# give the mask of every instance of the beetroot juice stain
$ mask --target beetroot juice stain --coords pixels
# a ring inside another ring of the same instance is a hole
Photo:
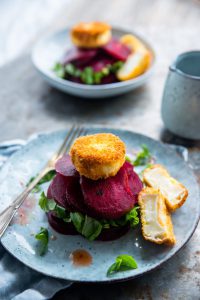
[[[18,224],[24,226],[28,224],[30,220],[30,218],[35,207],[36,203],[36,199],[31,195],[29,195],[26,200],[25,200],[23,204],[18,210],[11,223],[11,225],[14,224]]]
[[[89,252],[83,249],[78,249],[74,251],[69,255],[71,256],[69,256],[74,266],[79,267],[86,267],[92,264],[92,257]]]

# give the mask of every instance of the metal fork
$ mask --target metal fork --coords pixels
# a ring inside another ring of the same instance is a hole
[[[54,154],[44,167],[31,183],[30,182],[24,191],[5,209],[0,213],[0,238],[1,238],[11,221],[13,217],[18,209],[23,203],[29,194],[44,176],[50,171],[55,169],[55,165],[56,161],[64,155],[69,149],[74,139],[86,133],[86,130],[81,126],[77,125],[73,125],[70,129],[65,138],[62,144],[55,154]]]

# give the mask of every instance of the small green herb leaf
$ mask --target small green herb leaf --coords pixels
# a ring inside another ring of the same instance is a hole
[[[92,67],[88,67],[84,68],[84,69],[81,74],[81,79],[84,83],[92,85],[90,84],[94,84],[94,73]]]
[[[102,230],[102,226],[100,222],[99,221],[92,218],[86,215],[85,218],[82,229],[82,235],[86,237],[87,239],[91,241],[96,239],[98,237]]]
[[[110,68],[111,72],[115,73],[123,66],[124,62],[120,61],[115,62],[113,65],[112,64]]]
[[[151,156],[150,152],[147,146],[146,145],[142,145],[142,151],[141,151],[137,154],[136,158],[133,162],[133,165],[136,166],[143,166],[149,163]]]
[[[104,67],[101,71],[102,75],[106,76],[110,74],[110,65],[106,67]]]
[[[56,171],[52,170],[50,171],[40,180],[38,184],[40,185],[50,181],[52,180],[56,173]]]
[[[79,233],[83,232],[82,231],[83,226],[84,222],[84,217],[81,213],[77,212],[73,212],[75,213],[70,213],[70,215],[72,222]]]
[[[93,240],[97,238],[101,232],[101,231],[103,227],[100,221],[94,219],[86,215],[76,212],[72,213],[70,213],[71,220],[78,232],[80,233],[89,240]]]
[[[132,164],[132,161],[129,156],[126,155],[125,158],[126,161]]]
[[[124,254],[123,255],[119,255],[116,259],[115,263],[112,264],[109,268],[107,272],[107,276],[113,275],[112,274],[117,272],[131,270],[131,269],[135,269],[137,268],[137,264],[135,260],[132,256]]]
[[[49,199],[46,197],[44,192],[42,192],[40,196],[39,202],[39,206],[42,207],[40,208],[46,212],[47,212],[55,210],[56,206],[56,204],[54,200],[53,199]]]
[[[69,213],[65,210],[66,209],[56,204],[55,208],[54,209],[55,212],[57,217],[61,219],[63,219],[63,221],[68,223],[68,222],[72,221],[71,220]]]
[[[65,70],[64,66],[60,63],[56,63],[53,69],[53,70],[58,77],[60,78],[64,78],[65,76]]]
[[[126,214],[125,218],[127,222],[129,222],[131,227],[134,227],[139,224],[139,219],[138,214],[139,206],[135,206],[131,211]]]
[[[69,213],[62,207],[57,204],[53,199],[49,199],[46,197],[44,192],[42,192],[40,196],[39,203],[40,208],[46,212],[52,211],[55,212],[56,216],[61,219],[65,222],[71,222],[71,219]]]
[[[40,186],[41,185],[52,180],[56,173],[53,169],[52,171],[49,171],[39,182],[32,191],[32,193],[37,193],[41,191],[42,190]],[[31,177],[29,181],[26,186],[28,186],[35,178],[36,177]]]
[[[40,241],[39,253],[42,257],[47,251],[49,238],[49,234],[47,229],[43,227],[41,227],[40,230],[40,232],[35,235],[35,238]]]
[[[75,76],[76,72],[76,67],[72,64],[70,63],[65,66],[65,70],[68,75]]]
[[[117,258],[115,263],[112,264],[107,271],[107,276],[109,276],[114,273],[119,271],[122,260],[118,258]]]
[[[103,74],[100,72],[94,72],[94,80],[95,84],[100,84],[101,82],[102,77],[103,79]]]

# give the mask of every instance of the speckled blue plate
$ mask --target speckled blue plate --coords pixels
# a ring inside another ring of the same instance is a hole
[[[140,149],[141,144],[146,144],[150,149],[157,162],[163,164],[169,170],[172,175],[183,183],[189,189],[189,196],[185,204],[172,215],[177,244],[173,247],[159,246],[143,240],[141,233],[140,228],[131,231],[121,238],[112,242],[102,242],[98,241],[90,242],[80,236],[67,236],[61,235],[53,231],[49,226],[45,215],[38,206],[36,197],[32,195],[26,201],[13,223],[8,229],[1,240],[4,247],[19,260],[28,266],[44,274],[55,277],[74,281],[87,282],[100,282],[126,280],[143,274],[156,268],[174,255],[189,239],[192,235],[197,225],[200,209],[199,192],[198,185],[192,172],[185,162],[177,155],[175,151],[169,147],[142,135],[127,131],[112,129],[101,128],[88,128],[88,133],[103,132],[112,132],[118,135],[126,143],[128,152],[132,152],[135,149]],[[38,173],[44,164],[51,156],[61,143],[66,133],[65,131],[43,134],[32,140],[23,148],[11,157],[3,167],[0,172],[0,212],[22,191],[24,186],[32,176]],[[138,264],[138,268],[134,270],[118,273],[110,277],[106,277],[106,272],[108,268],[119,254],[128,254],[134,256]],[[37,254],[36,250],[37,242],[33,235],[38,232],[41,226],[48,227],[51,234],[57,237],[56,239],[50,240],[48,252],[45,256],[41,257]],[[93,263],[87,267],[77,267],[73,266],[69,257],[70,253],[77,249],[85,249],[92,255]]]

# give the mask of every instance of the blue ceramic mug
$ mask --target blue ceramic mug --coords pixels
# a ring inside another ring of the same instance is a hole
[[[178,56],[175,62],[170,66],[169,71],[168,77],[166,82],[163,95],[161,112],[163,121],[167,129],[176,134],[183,137],[193,139],[200,139],[200,51],[190,51],[182,54]]]

